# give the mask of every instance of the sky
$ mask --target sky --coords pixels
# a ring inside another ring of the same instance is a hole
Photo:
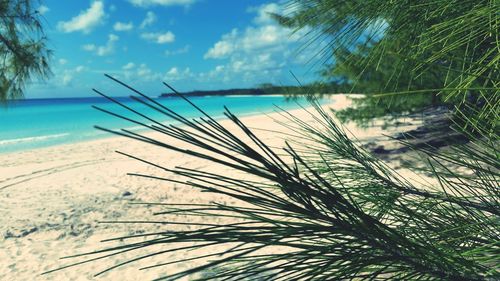
[[[49,42],[48,47],[53,50],[52,65],[53,76],[48,81],[37,81],[28,86],[25,94],[27,98],[73,97],[96,96],[90,89],[113,90],[115,85],[102,74],[106,73],[112,75],[153,96],[167,92],[161,82],[165,81],[180,91],[203,90],[255,87],[263,83],[272,83],[278,85],[297,85],[290,71],[294,73],[302,83],[315,80],[318,74],[309,61],[314,55],[313,48],[303,50],[305,31],[293,33],[290,29],[280,26],[269,17],[269,12],[283,12],[283,1],[239,0],[85,0],[74,1],[44,0],[38,10],[42,15],[42,19]],[[128,93],[114,92],[110,95],[127,95]]]

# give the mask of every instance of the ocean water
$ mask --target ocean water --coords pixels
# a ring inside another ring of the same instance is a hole
[[[63,144],[108,137],[112,136],[112,134],[95,129],[94,125],[112,129],[126,128],[133,130],[141,130],[140,126],[102,112],[92,108],[92,105],[130,117],[138,117],[120,106],[100,97],[92,97],[90,98],[41,99],[32,99],[22,100],[11,103],[5,108],[0,107],[0,153],[6,153]],[[277,110],[276,106],[286,109],[298,108],[300,104],[306,104],[305,98],[294,101],[287,101],[283,96],[250,96],[208,97],[193,97],[189,99],[213,117],[219,118],[223,117],[224,106],[239,116],[267,113]],[[157,98],[156,101],[186,117],[198,117],[202,115],[184,100],[178,97],[171,97],[167,98]],[[121,102],[163,123],[174,123],[169,118],[139,103],[128,98],[116,98]]]

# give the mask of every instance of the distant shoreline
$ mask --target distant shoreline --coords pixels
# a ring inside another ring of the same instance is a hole
[[[338,89],[334,86],[313,86],[308,85],[304,86],[268,86],[260,88],[239,88],[219,90],[196,90],[184,92],[179,90],[180,94],[185,97],[203,97],[212,96],[216,97],[231,96],[280,96],[295,97],[304,96],[308,94],[318,94],[331,96],[336,95],[345,95],[346,93]],[[50,102],[56,100],[73,102],[76,100],[89,101],[91,100],[96,102],[106,100],[104,97],[97,95],[91,96],[82,96],[70,97],[66,96],[60,97],[49,97],[21,98],[9,100],[11,104],[30,102]],[[160,98],[175,98],[180,96],[175,93],[160,93],[159,95],[145,92],[146,95],[153,99]],[[129,99],[129,95],[110,95],[110,97],[122,101]]]
[[[181,93],[183,96],[190,97],[215,96],[256,96],[279,95],[283,95],[283,93],[273,92],[268,91],[264,89],[252,88],[247,89],[237,89],[215,90],[198,90],[187,92]],[[163,98],[169,98],[179,96],[175,93],[163,93],[158,97]]]
[[[302,96],[307,94],[322,93],[329,93],[330,95],[341,94],[338,90],[335,85],[323,86],[312,85],[300,86],[280,86],[269,85],[259,88],[239,88],[220,90],[197,90],[186,92],[180,92],[183,96],[188,97],[220,96],[291,96],[289,97],[298,96]],[[179,96],[175,93],[162,93],[158,98],[169,98]]]

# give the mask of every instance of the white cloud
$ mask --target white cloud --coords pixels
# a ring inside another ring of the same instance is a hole
[[[86,44],[82,46],[82,49],[86,51],[93,51],[97,48],[95,44]]]
[[[150,82],[153,81],[161,81],[163,76],[161,73],[157,72],[155,72],[149,68],[146,64],[141,64],[135,72],[137,76],[142,81]]]
[[[116,22],[113,27],[114,30],[117,31],[128,31],[132,30],[134,26],[132,22],[125,23],[121,22]]]
[[[241,34],[235,29],[230,33],[223,36],[221,40],[215,43],[214,46],[207,51],[204,57],[206,59],[210,58],[217,59],[226,58],[234,54],[238,53],[267,52],[265,51],[276,52],[283,52],[289,44],[296,42],[300,39],[300,35],[296,34],[292,34],[292,30],[273,24],[267,24],[262,26],[252,27],[248,27]]]
[[[62,78],[62,82],[63,86],[67,86],[71,83],[73,79],[73,75],[70,73],[67,72],[63,74]]]
[[[175,35],[170,31],[166,31],[168,32],[158,33],[145,33],[141,34],[141,37],[144,39],[155,42],[155,43],[160,44],[170,43],[175,41]]]
[[[40,5],[37,10],[39,14],[43,15],[50,11],[50,10],[47,6],[43,5]]]
[[[99,46],[94,45],[96,44],[87,44],[82,46],[83,50],[91,52],[95,52],[97,56],[105,56],[114,53],[115,47],[115,42],[119,40],[118,36],[114,34],[108,34],[108,39],[105,45]]]
[[[197,1],[195,0],[127,0],[131,3],[136,6],[142,7],[159,6],[172,6],[176,5],[183,6],[188,6],[193,3]]]
[[[189,67],[188,67],[183,70],[181,70],[177,67],[172,67],[172,68],[168,70],[162,78],[163,80],[171,82],[172,81],[176,81],[185,79],[189,79],[193,77],[194,77],[194,75],[191,71]]]
[[[135,63],[130,62],[123,66],[122,67],[122,74],[125,78],[126,79],[131,81],[135,80],[137,82],[148,82],[161,80],[161,74],[157,73],[150,69],[147,65],[143,63],[138,66],[137,67]]]
[[[79,15],[74,17],[68,21],[64,22],[64,21],[59,22],[57,26],[59,30],[68,33],[78,31],[85,33],[89,33],[98,25],[102,22],[105,16],[104,5],[102,1],[94,1],[91,5],[86,11],[82,11]]]
[[[176,76],[180,73],[179,72],[177,67],[172,67],[166,74],[167,76],[171,75],[169,76]]]
[[[62,58],[58,60],[58,63],[61,65],[65,65],[68,61],[65,59]]]
[[[156,16],[152,11],[148,11],[145,18],[140,25],[140,28],[143,29],[148,26],[151,25],[157,21],[157,17]]]
[[[280,75],[284,67],[291,67],[291,65],[300,63],[298,58],[293,56],[289,50],[298,48],[301,44],[300,41],[306,30],[294,33],[292,29],[287,28],[280,25],[270,17],[269,13],[278,13],[285,12],[280,4],[273,3],[251,8],[248,11],[256,14],[251,25],[243,29],[233,29],[228,33],[222,36],[212,47],[208,49],[204,56],[205,59],[215,59],[223,61],[223,64],[218,65],[212,70],[206,73],[200,74],[200,79],[206,81],[212,80],[229,81],[235,77],[241,77],[243,82],[252,83],[257,83],[271,79]]]
[[[184,79],[191,79],[195,77],[190,68],[186,68],[182,69],[174,66],[169,69],[164,73],[152,70],[147,64],[143,63],[139,65],[134,64],[132,61],[122,66],[121,76],[122,74],[124,78],[130,81],[136,80],[138,82],[166,81],[176,81]]]
[[[138,76],[143,78],[150,77],[153,72],[152,71],[150,68],[148,68],[146,64],[141,64],[138,69],[137,72],[137,74]]]
[[[227,66],[221,65],[217,65],[215,68],[206,74],[204,73],[200,74],[201,78],[204,78],[204,76],[208,76],[209,79],[214,79],[221,78],[221,80],[225,81],[229,81],[229,75],[226,74],[229,74],[225,71],[226,67]]]
[[[271,3],[248,9],[257,14],[253,21],[255,25],[247,27],[244,31],[233,29],[230,33],[226,34],[207,51],[204,56],[205,59],[218,59],[229,58],[235,55],[252,55],[266,53],[279,53],[283,54],[290,44],[297,43],[303,33],[297,33],[293,34],[291,29],[281,26],[270,18],[269,13],[276,13],[280,12],[280,6],[275,3]]]
[[[253,7],[248,10],[251,12],[256,12],[257,14],[253,21],[257,24],[266,24],[274,22],[270,15],[272,13],[278,13],[282,11],[281,7],[276,3],[269,3],[263,5],[259,7]]]
[[[188,53],[191,47],[190,45],[185,45],[184,47],[174,50],[166,50],[165,53],[166,56],[172,56],[182,54]]]
[[[99,46],[97,49],[97,55],[100,56],[105,56],[113,53],[114,51],[114,43],[119,40],[119,37],[113,34],[109,34],[107,43],[103,46]]]
[[[222,40],[214,44],[214,46],[208,50],[206,54],[204,56],[205,59],[212,58],[216,59],[221,58],[227,57],[229,55],[233,52],[236,46],[235,45],[237,44],[236,40],[238,33],[237,29],[233,29],[231,33],[224,35],[223,34]]]
[[[86,67],[81,65],[79,66],[78,66],[75,68],[75,72],[79,73],[84,71],[85,69],[86,71]]]
[[[121,68],[124,70],[130,70],[134,68],[135,66],[135,64],[131,62],[128,63]]]
[[[85,66],[80,65],[73,69],[66,69],[57,73],[56,74],[56,78],[55,82],[56,84],[66,86],[71,85],[74,80],[75,74],[81,73],[82,72],[87,69]]]
[[[220,72],[224,70],[225,67],[223,65],[220,65],[216,66],[215,70],[216,72]]]
[[[210,58],[215,58],[215,59],[224,57],[233,52],[233,45],[226,41],[219,41],[211,48],[208,51],[204,56],[205,59]]]

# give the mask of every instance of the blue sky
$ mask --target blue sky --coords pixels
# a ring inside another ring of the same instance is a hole
[[[242,0],[113,0],[73,1],[45,0],[38,9],[43,15],[49,46],[54,52],[52,63],[54,76],[47,81],[34,83],[27,88],[26,97],[31,98],[93,96],[91,88],[114,91],[114,85],[104,77],[104,73],[111,74],[154,96],[165,91],[161,81],[169,83],[181,91],[253,87],[261,83],[296,84],[289,71],[293,71],[303,82],[313,81],[317,75],[307,63],[314,52],[308,50],[300,52],[296,51],[303,45],[302,36],[278,25],[268,16],[268,12],[281,12],[283,8],[278,1]],[[112,95],[126,95],[121,92],[111,92]]]

